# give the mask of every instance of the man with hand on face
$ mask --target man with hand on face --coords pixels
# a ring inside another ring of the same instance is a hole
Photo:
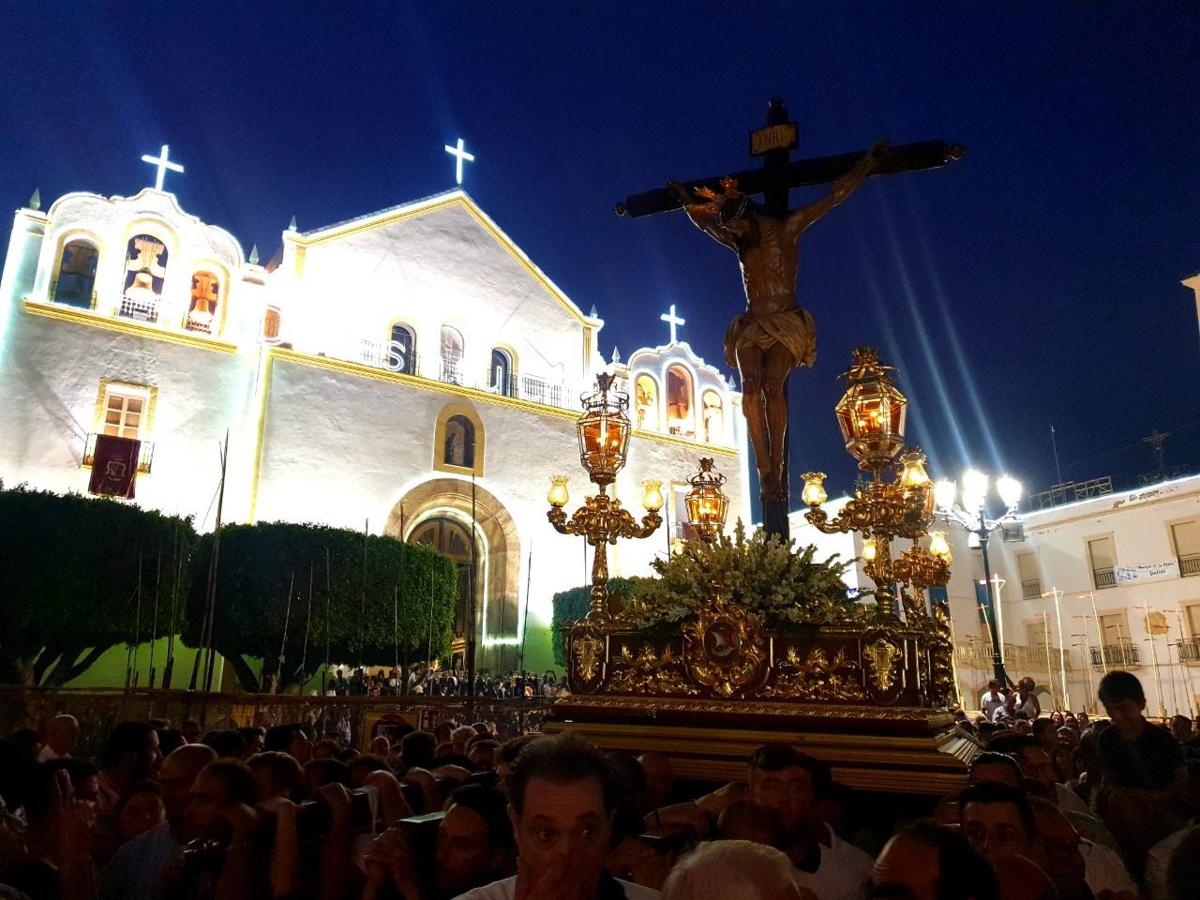
[[[578,736],[568,733],[539,739],[527,746],[516,760],[510,779],[510,818],[519,852],[517,875],[460,895],[463,900],[656,900],[658,892],[610,877],[604,864],[611,845],[613,816],[619,799],[619,783],[609,760],[598,748]]]

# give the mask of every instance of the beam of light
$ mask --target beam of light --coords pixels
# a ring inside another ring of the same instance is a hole
[[[909,183],[904,185],[913,233],[922,254],[928,280],[940,316],[944,325],[948,345],[958,370],[959,378],[978,424],[979,431],[985,442],[991,465],[996,473],[1005,471],[978,390],[949,309],[946,293],[942,285],[937,262],[927,237],[925,227]]]
[[[856,217],[853,221],[853,229],[860,257],[859,267],[865,278],[873,303],[875,314],[882,326],[887,361],[900,369],[902,374],[908,368],[904,346],[907,342],[900,341],[885,300],[885,294],[877,267],[877,256],[873,255],[864,235],[861,221]],[[927,426],[919,396],[910,390],[904,391],[909,398],[909,414],[912,442],[919,442],[927,454],[932,470],[939,472],[945,472],[946,456],[940,448],[941,442],[933,442],[931,438],[932,433]],[[961,458],[967,458],[965,444],[957,426],[939,377],[935,379],[947,424],[942,433],[951,436],[957,445]]]

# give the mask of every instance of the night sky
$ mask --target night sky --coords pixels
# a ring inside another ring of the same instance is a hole
[[[1166,465],[1200,464],[1200,340],[1191,292],[1178,282],[1200,270],[1200,21],[1192,4],[1082,4],[812,3],[485,3],[105,4],[0,5],[0,206],[13,210],[38,187],[45,205],[69,190],[128,195],[154,181],[140,157],[166,143],[187,171],[166,180],[184,208],[271,256],[292,214],[304,231],[453,187],[453,160],[441,148],[461,135],[479,160],[467,166],[464,188],[585,312],[594,304],[604,319],[603,353],[666,341],[659,315],[673,301],[687,320],[680,333],[708,361],[720,364],[722,331],[744,302],[735,257],[694,230],[680,213],[639,220],[615,218],[612,204],[637,190],[748,167],[747,131],[761,125],[769,97],[782,94],[800,128],[800,154],[821,155],[863,148],[885,135],[896,143],[939,138],[967,145],[968,158],[940,171],[875,179],[806,234],[801,246],[800,299],[818,321],[818,363],[791,378],[793,472],[824,468],[834,493],[854,478],[831,412],[852,346],[877,343],[911,400],[909,439],[928,450],[936,472],[957,473],[965,463],[1012,472],[1036,490],[1058,481],[1048,428],[1055,424],[1063,479],[1132,478],[1153,465],[1140,439],[1154,428],[1175,433],[1166,446]],[[793,206],[820,195],[793,191]]]

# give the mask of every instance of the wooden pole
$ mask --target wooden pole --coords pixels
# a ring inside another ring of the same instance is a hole
[[[1050,651],[1050,634],[1048,620],[1048,613],[1043,612],[1044,638],[1044,645],[1046,660],[1048,684],[1050,688],[1052,703],[1055,709],[1061,709],[1059,702],[1060,698],[1056,697],[1056,691],[1055,691]]]
[[[227,470],[229,433],[227,428],[220,456],[221,470],[213,542],[212,556],[210,562],[208,594],[208,633],[206,645],[205,682],[205,692],[212,690],[215,661],[214,640],[214,629],[220,549],[220,535]]]
[[[331,597],[330,555],[328,544],[325,549],[326,573],[325,615],[325,643],[324,666],[322,674],[322,697],[327,693],[327,684],[330,662],[330,619]]]
[[[135,589],[135,601],[136,605],[134,634],[127,658],[126,689],[137,686],[136,670],[137,666],[137,650],[140,637],[140,619],[142,595],[142,551],[139,547],[137,578]]]
[[[290,614],[294,590],[294,570],[290,574],[288,594],[285,609],[285,619],[282,632],[281,647],[277,662],[275,677],[271,692],[273,694],[278,693],[283,679],[283,670],[286,652],[286,644],[290,621]]]
[[[526,675],[525,662],[525,652],[529,606],[531,597],[532,551],[532,542],[527,563],[527,584],[521,631],[521,635],[519,659],[520,678],[519,683],[522,689],[522,698],[524,698],[524,688]]]
[[[362,589],[360,597],[360,606],[358,662],[360,668],[364,667],[364,658],[366,647],[366,612],[367,590],[368,545],[369,519],[364,519],[362,583]]]
[[[158,634],[158,618],[160,605],[162,550],[160,541],[158,548],[156,567],[156,579],[154,595],[154,605],[149,653],[149,667],[148,686],[153,691],[156,681],[155,656],[155,645]]]
[[[173,557],[175,572],[172,585],[171,598],[171,619],[168,638],[167,657],[162,680],[162,686],[164,690],[169,689],[171,683],[175,658],[174,653],[175,638],[178,628],[177,616],[178,612],[178,591],[181,578],[182,562],[179,545],[179,528],[177,523],[174,540]]]
[[[427,648],[427,672],[429,666],[432,666],[433,659],[432,648],[432,642],[434,613],[433,609],[434,597],[432,569],[427,578],[428,588],[429,618]]]
[[[310,558],[310,569],[307,599],[307,607],[305,629],[300,667],[300,680],[299,693],[303,694],[304,688],[307,682],[307,654],[309,642],[311,623],[314,574],[314,564]]]
[[[471,489],[471,532],[470,536],[471,546],[469,590],[470,599],[468,605],[467,618],[466,673],[468,681],[467,697],[475,697],[476,657],[476,615],[477,597],[476,593],[477,547],[476,520],[476,478],[472,472]]]

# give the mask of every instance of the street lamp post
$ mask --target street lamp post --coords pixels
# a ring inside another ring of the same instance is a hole
[[[997,479],[995,488],[1007,510],[999,519],[988,518],[987,501],[989,479],[986,474],[970,468],[963,475],[961,481],[961,505],[955,503],[960,488],[951,480],[938,481],[934,489],[935,516],[948,524],[956,523],[977,539],[981,550],[987,598],[991,613],[986,619],[992,640],[994,677],[1003,684],[1011,684],[1004,667],[997,624],[998,602],[990,566],[988,550],[990,536],[994,531],[1015,519],[1022,490],[1020,483],[1009,475],[1004,475]]]

